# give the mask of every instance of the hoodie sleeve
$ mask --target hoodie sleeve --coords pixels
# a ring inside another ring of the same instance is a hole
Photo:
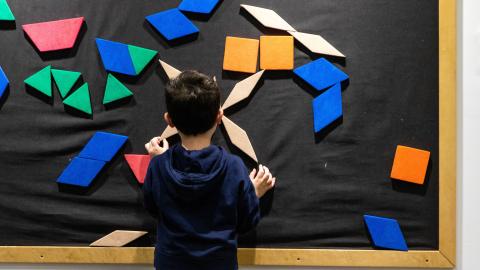
[[[158,211],[156,204],[154,200],[153,191],[153,182],[152,175],[153,177],[151,165],[153,163],[150,163],[145,179],[143,186],[144,202],[144,206],[147,211],[154,217],[159,218]]]
[[[242,179],[241,181],[239,193],[238,216],[238,232],[241,234],[245,233],[253,229],[258,223],[260,219],[260,215],[259,200],[256,195],[254,187],[249,177],[248,172],[246,168],[242,162],[241,171],[242,171],[241,175]]]

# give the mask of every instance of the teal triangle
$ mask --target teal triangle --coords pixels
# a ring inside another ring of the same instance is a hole
[[[91,115],[92,111],[90,97],[88,86],[88,83],[84,83],[83,85],[76,90],[70,95],[65,99],[64,98],[63,103],[78,110]]]
[[[35,89],[40,92],[49,97],[52,97],[51,73],[51,66],[47,66],[24,80],[24,83]]]
[[[15,19],[15,18],[6,0],[0,0],[0,21],[14,21]]]
[[[134,66],[135,71],[137,75],[142,72],[142,71],[149,62],[154,58],[157,53],[157,51],[140,47],[132,45],[128,45],[128,48],[131,59]]]
[[[105,104],[125,98],[133,95],[133,93],[123,84],[116,78],[111,74],[108,74],[106,86],[104,95],[103,104]]]
[[[81,74],[80,72],[63,70],[54,69],[50,69],[52,74],[59,91],[62,98],[64,98],[72,88],[78,79],[80,78]]]

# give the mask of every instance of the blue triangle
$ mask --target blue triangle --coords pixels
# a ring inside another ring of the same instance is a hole
[[[180,12],[178,8],[174,8],[150,15],[146,17],[146,20],[162,35],[169,41],[178,38],[190,35],[199,32],[198,28],[184,15]]]
[[[218,3],[220,1],[218,0],[183,0],[178,7],[179,10],[188,12],[206,14],[210,14]]]
[[[128,138],[127,136],[119,135],[111,133],[103,132],[96,132],[85,146],[78,156],[84,158],[92,159],[109,162],[116,154],[124,144]]]
[[[380,217],[368,215],[364,215],[364,220],[370,233],[373,242],[376,247],[396,250],[407,251],[408,249],[407,245],[404,238],[400,227],[398,222],[394,219]]]
[[[318,132],[342,116],[342,106],[341,87],[339,82],[321,94],[312,101],[314,122],[314,128],[315,132]]]
[[[120,43],[98,38],[96,38],[96,44],[102,60],[105,70],[118,73],[129,75],[135,75],[137,74],[134,67],[129,51],[127,44]]]
[[[317,90],[322,90],[336,84],[348,79],[348,75],[343,72],[334,65],[324,58],[321,58],[299,67],[293,70],[293,72]]]
[[[7,88],[9,84],[9,81],[7,77],[3,71],[1,67],[0,68],[0,99],[1,99]]]
[[[57,180],[57,183],[79,186],[84,187],[88,187],[96,177],[102,169],[105,166],[106,162],[97,160],[75,157],[64,170]]]

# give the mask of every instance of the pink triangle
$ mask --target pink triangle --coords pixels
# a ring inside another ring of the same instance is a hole
[[[126,160],[138,181],[139,183],[143,184],[147,171],[150,161],[150,156],[148,155],[126,154],[124,156]]]
[[[79,18],[74,18],[52,21],[22,25],[23,29],[40,52],[52,51],[72,48],[74,45],[84,20],[84,17],[77,17]]]

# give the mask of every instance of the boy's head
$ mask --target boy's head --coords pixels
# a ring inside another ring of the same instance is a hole
[[[166,121],[171,125],[175,126],[180,132],[186,135],[196,135],[204,133],[211,129],[214,125],[218,124],[221,118],[222,114],[220,107],[220,91],[216,82],[214,79],[197,71],[188,70],[183,72],[175,78],[169,81],[166,86],[165,97],[166,98],[167,114],[165,114]]]

